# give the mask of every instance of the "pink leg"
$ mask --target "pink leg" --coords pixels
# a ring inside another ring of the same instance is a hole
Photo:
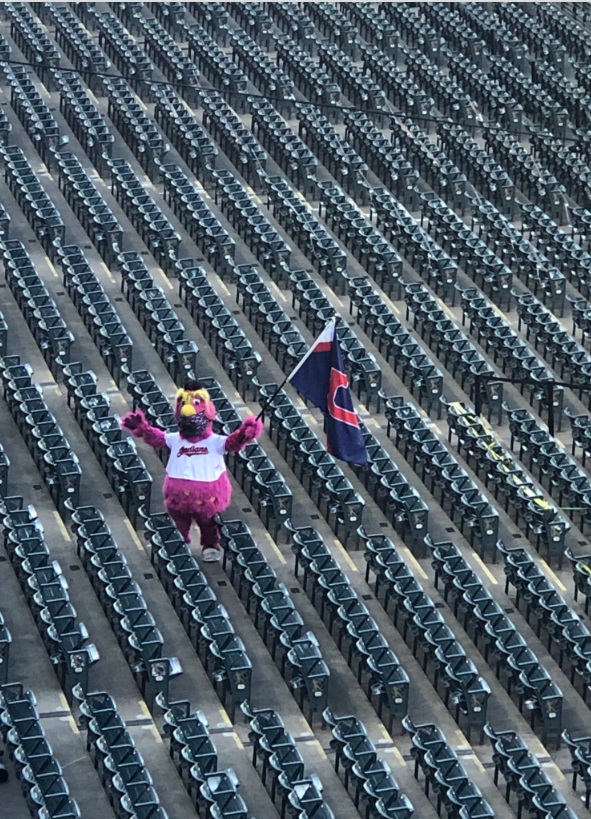
[[[202,549],[210,548],[219,549],[220,547],[220,534],[218,525],[212,517],[195,514],[193,517],[199,527],[201,535],[201,545]]]
[[[192,517],[190,513],[181,512],[171,509],[167,509],[168,513],[174,521],[179,531],[183,537],[186,543],[190,543],[190,530],[192,521]]]

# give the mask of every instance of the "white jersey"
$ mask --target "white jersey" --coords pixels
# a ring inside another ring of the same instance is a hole
[[[214,482],[227,470],[224,459],[226,437],[213,434],[204,440],[193,442],[182,439],[177,431],[172,433],[165,433],[165,441],[170,450],[169,460],[166,469],[167,475],[173,478],[204,482]]]

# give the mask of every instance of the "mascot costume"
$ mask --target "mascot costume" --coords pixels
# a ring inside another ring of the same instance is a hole
[[[184,389],[178,390],[175,407],[175,418],[178,424],[178,432],[166,432],[149,424],[142,410],[125,414],[120,423],[123,427],[155,449],[166,448],[170,450],[163,490],[165,507],[186,542],[190,543],[190,530],[193,520],[198,524],[201,536],[202,559],[207,562],[219,560],[221,556],[220,535],[215,516],[229,506],[232,490],[224,459],[225,452],[239,452],[260,435],[263,428],[263,422],[253,416],[244,419],[239,428],[226,437],[213,433],[213,423],[216,417],[215,407],[207,391],[201,388],[197,381],[186,381]]]

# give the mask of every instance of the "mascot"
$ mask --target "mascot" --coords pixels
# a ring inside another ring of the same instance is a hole
[[[213,433],[213,423],[216,417],[215,407],[207,391],[201,388],[197,381],[189,380],[177,394],[175,408],[175,418],[178,424],[178,432],[166,432],[149,424],[142,410],[127,413],[121,420],[121,426],[155,449],[166,448],[170,450],[163,490],[165,506],[186,542],[190,543],[190,530],[193,520],[198,524],[201,536],[202,559],[207,562],[218,561],[221,556],[220,535],[215,516],[229,506],[232,490],[224,459],[225,452],[238,452],[261,435],[263,422],[253,416],[244,419],[239,428],[226,437]]]

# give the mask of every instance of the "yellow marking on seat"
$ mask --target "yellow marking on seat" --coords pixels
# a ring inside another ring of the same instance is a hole
[[[64,524],[62,519],[57,511],[53,511],[53,515],[60,530],[62,535],[66,541],[71,542],[71,537]],[[68,707],[67,704],[66,702],[66,707]]]
[[[333,542],[342,554],[349,567],[352,572],[359,572],[355,564],[352,559],[343,546],[336,538],[333,538]]]
[[[442,435],[443,434],[441,429],[437,424],[433,424],[433,427],[432,427],[438,435]]]
[[[70,709],[69,704],[63,692],[61,691],[60,691],[58,696],[61,706],[64,711],[69,712]]]
[[[284,565],[286,564],[286,560],[278,546],[271,536],[267,531],[265,535],[271,547],[277,556],[280,562]]]
[[[59,274],[56,269],[53,263],[50,259],[46,257],[47,264],[52,273],[54,277],[59,278],[60,278]]]
[[[472,555],[474,559],[479,565],[484,573],[493,585],[498,585],[498,582],[492,573],[484,563],[480,557],[476,552],[472,551]]]
[[[236,745],[239,750],[244,750],[244,746],[239,736],[234,732],[232,734],[234,741]]]
[[[153,725],[150,725],[150,731],[153,736],[157,742],[162,743],[163,743],[163,741],[159,731],[155,724],[151,724]]]
[[[144,700],[139,700],[138,698],[138,705],[143,715],[149,719],[152,720],[152,716]]]
[[[67,719],[71,729],[74,734],[80,734],[79,729],[75,720],[73,716],[70,714]]]
[[[220,280],[220,289],[222,289],[225,294],[229,296],[231,295],[229,290],[225,283],[224,282]]]
[[[401,311],[400,310],[397,306],[396,304],[392,304],[392,309],[395,313],[400,315]]]
[[[553,582],[562,592],[566,592],[567,588],[560,580],[554,572],[549,566],[545,560],[540,560],[540,565],[544,571]]]
[[[412,564],[417,572],[424,580],[428,580],[428,576],[418,561],[412,553],[408,547],[403,547],[402,550],[405,554],[408,562]]]
[[[126,519],[124,522],[132,540],[138,549],[143,552],[144,551],[144,547],[136,533],[130,521]]]

